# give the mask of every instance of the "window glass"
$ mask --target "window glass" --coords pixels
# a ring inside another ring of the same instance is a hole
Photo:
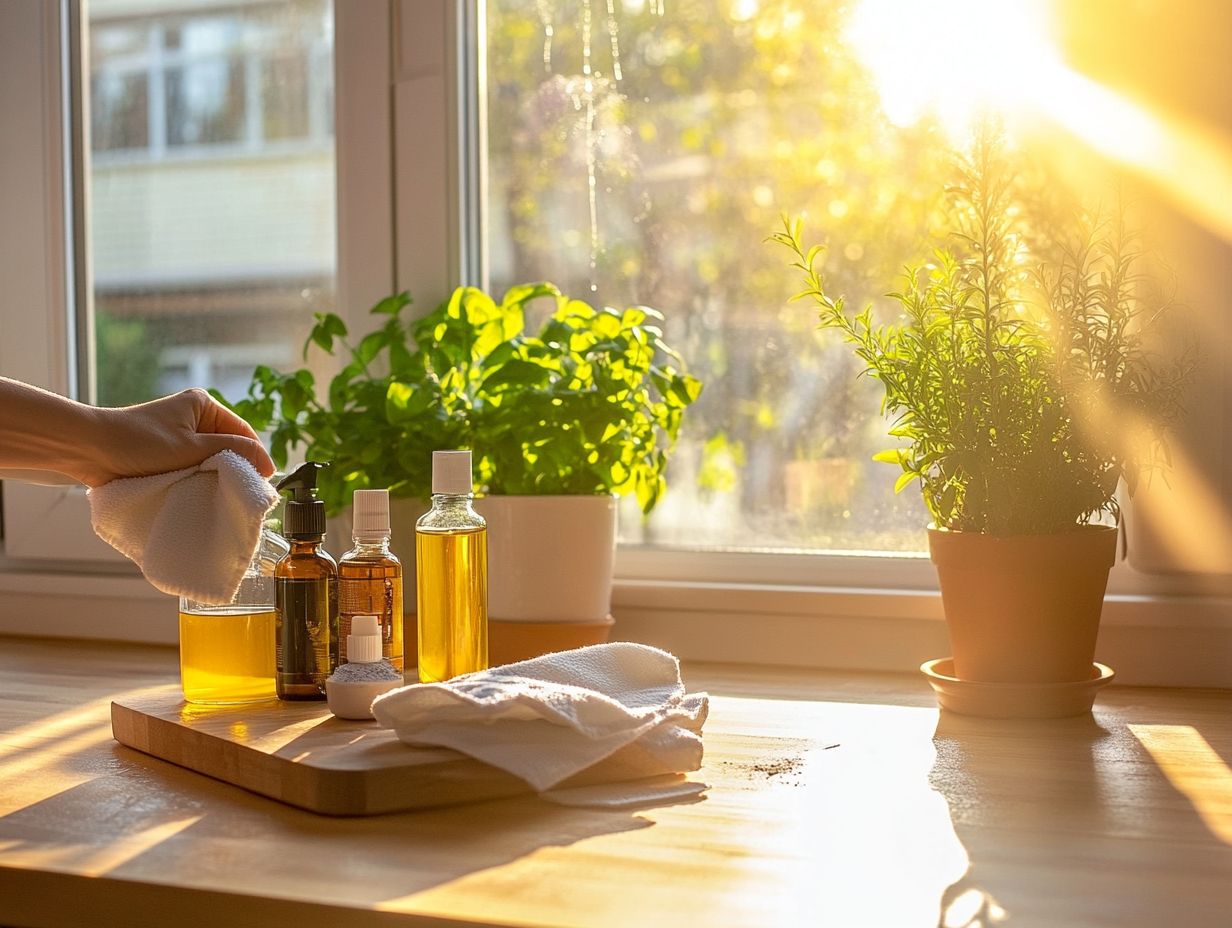
[[[167,70],[165,74],[167,101],[166,131],[168,145],[193,145],[241,141],[244,131],[244,70],[242,62],[219,57]]]
[[[87,28],[91,54],[90,153],[91,213],[89,217],[95,317],[94,375],[97,400],[106,406],[133,403],[189,386],[213,386],[230,396],[241,395],[256,364],[293,365],[315,312],[333,309],[335,273],[335,166],[332,119],[332,5],[326,0],[275,0],[221,5],[200,0],[161,0],[137,5],[119,0],[91,0]]]
[[[310,134],[310,96],[308,58],[305,53],[268,59],[262,62],[261,85],[261,109],[263,125],[263,137],[268,140],[303,138]]]
[[[94,148],[98,151],[141,149],[147,148],[149,143],[149,75],[141,71],[126,72],[116,69],[98,75],[91,83],[91,129]]]
[[[849,6],[837,0],[623,0],[488,0],[486,21],[490,283],[497,290],[519,281],[550,279],[574,295],[613,305],[648,304],[666,314],[665,335],[705,384],[668,472],[668,492],[646,523],[631,506],[622,516],[622,539],[692,547],[921,551],[927,515],[916,491],[893,494],[895,471],[871,457],[890,445],[876,385],[858,377],[860,365],[833,334],[818,332],[812,308],[786,299],[800,287],[786,252],[764,242],[786,215],[804,215],[812,238],[842,243],[824,257],[829,284],[854,304],[880,303],[902,265],[928,255],[928,228],[938,206],[945,145],[927,125],[898,129],[884,118],[872,81],[842,37]]]

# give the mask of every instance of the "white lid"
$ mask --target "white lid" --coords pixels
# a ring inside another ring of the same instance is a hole
[[[389,491],[384,489],[370,490],[354,490],[353,499],[353,523],[352,536],[357,539],[374,539],[390,537]]]
[[[354,615],[351,621],[351,630],[347,638],[347,663],[370,663],[382,660],[382,641],[378,617],[374,615]]]
[[[472,490],[472,470],[471,451],[467,450],[433,451],[432,484],[432,494],[459,495],[470,494]]]

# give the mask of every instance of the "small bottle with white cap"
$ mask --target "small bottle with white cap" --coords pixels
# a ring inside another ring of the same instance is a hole
[[[403,675],[382,657],[383,647],[381,629],[378,617],[374,615],[356,615],[352,617],[350,633],[346,640],[348,661],[340,665],[325,681],[326,694],[330,711],[339,718],[352,719],[372,719],[371,703],[377,696],[403,685]]]
[[[473,508],[471,451],[434,451],[432,508],[419,519],[416,526],[416,555],[418,634],[418,666],[420,682],[438,682],[488,668],[487,563],[487,523]]]
[[[382,489],[361,489],[353,492],[352,531],[354,546],[338,562],[338,592],[340,661],[351,660],[347,648],[347,639],[354,616],[373,614],[378,616],[384,657],[399,671],[404,670],[403,599],[403,565],[389,549],[391,534],[389,491]]]

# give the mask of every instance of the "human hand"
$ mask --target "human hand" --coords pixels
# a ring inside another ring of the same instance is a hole
[[[194,466],[222,450],[230,450],[246,459],[266,478],[274,473],[274,465],[255,432],[244,420],[217,402],[203,389],[195,388],[136,406],[95,409],[90,467],[81,479],[89,486],[98,486],[118,478],[158,474]]]

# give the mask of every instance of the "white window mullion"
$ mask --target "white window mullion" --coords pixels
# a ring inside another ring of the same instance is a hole
[[[244,93],[245,105],[245,136],[243,146],[252,150],[258,150],[264,142],[264,128],[262,115],[261,82],[261,65],[264,52],[250,47],[243,52]]]
[[[463,279],[463,227],[461,207],[461,160],[458,70],[462,16],[469,0],[395,0],[393,44],[396,270],[398,287],[410,290],[420,311],[433,307]]]
[[[331,63],[320,43],[314,43],[306,52],[305,56],[308,129],[308,138],[314,144],[319,144],[331,138],[330,128],[326,121],[327,115],[325,106],[327,69]]]
[[[165,157],[167,146],[167,108],[166,75],[167,64],[165,48],[164,29],[162,23],[154,23],[149,31],[148,88],[149,107],[148,111],[149,153],[152,161]]]
[[[350,328],[359,331],[372,321],[365,318],[367,309],[396,289],[394,203],[397,188],[394,176],[391,57],[390,37],[392,13],[390,0],[373,0],[365,4],[335,3],[334,65],[335,107],[334,137],[337,163],[337,306]]]

